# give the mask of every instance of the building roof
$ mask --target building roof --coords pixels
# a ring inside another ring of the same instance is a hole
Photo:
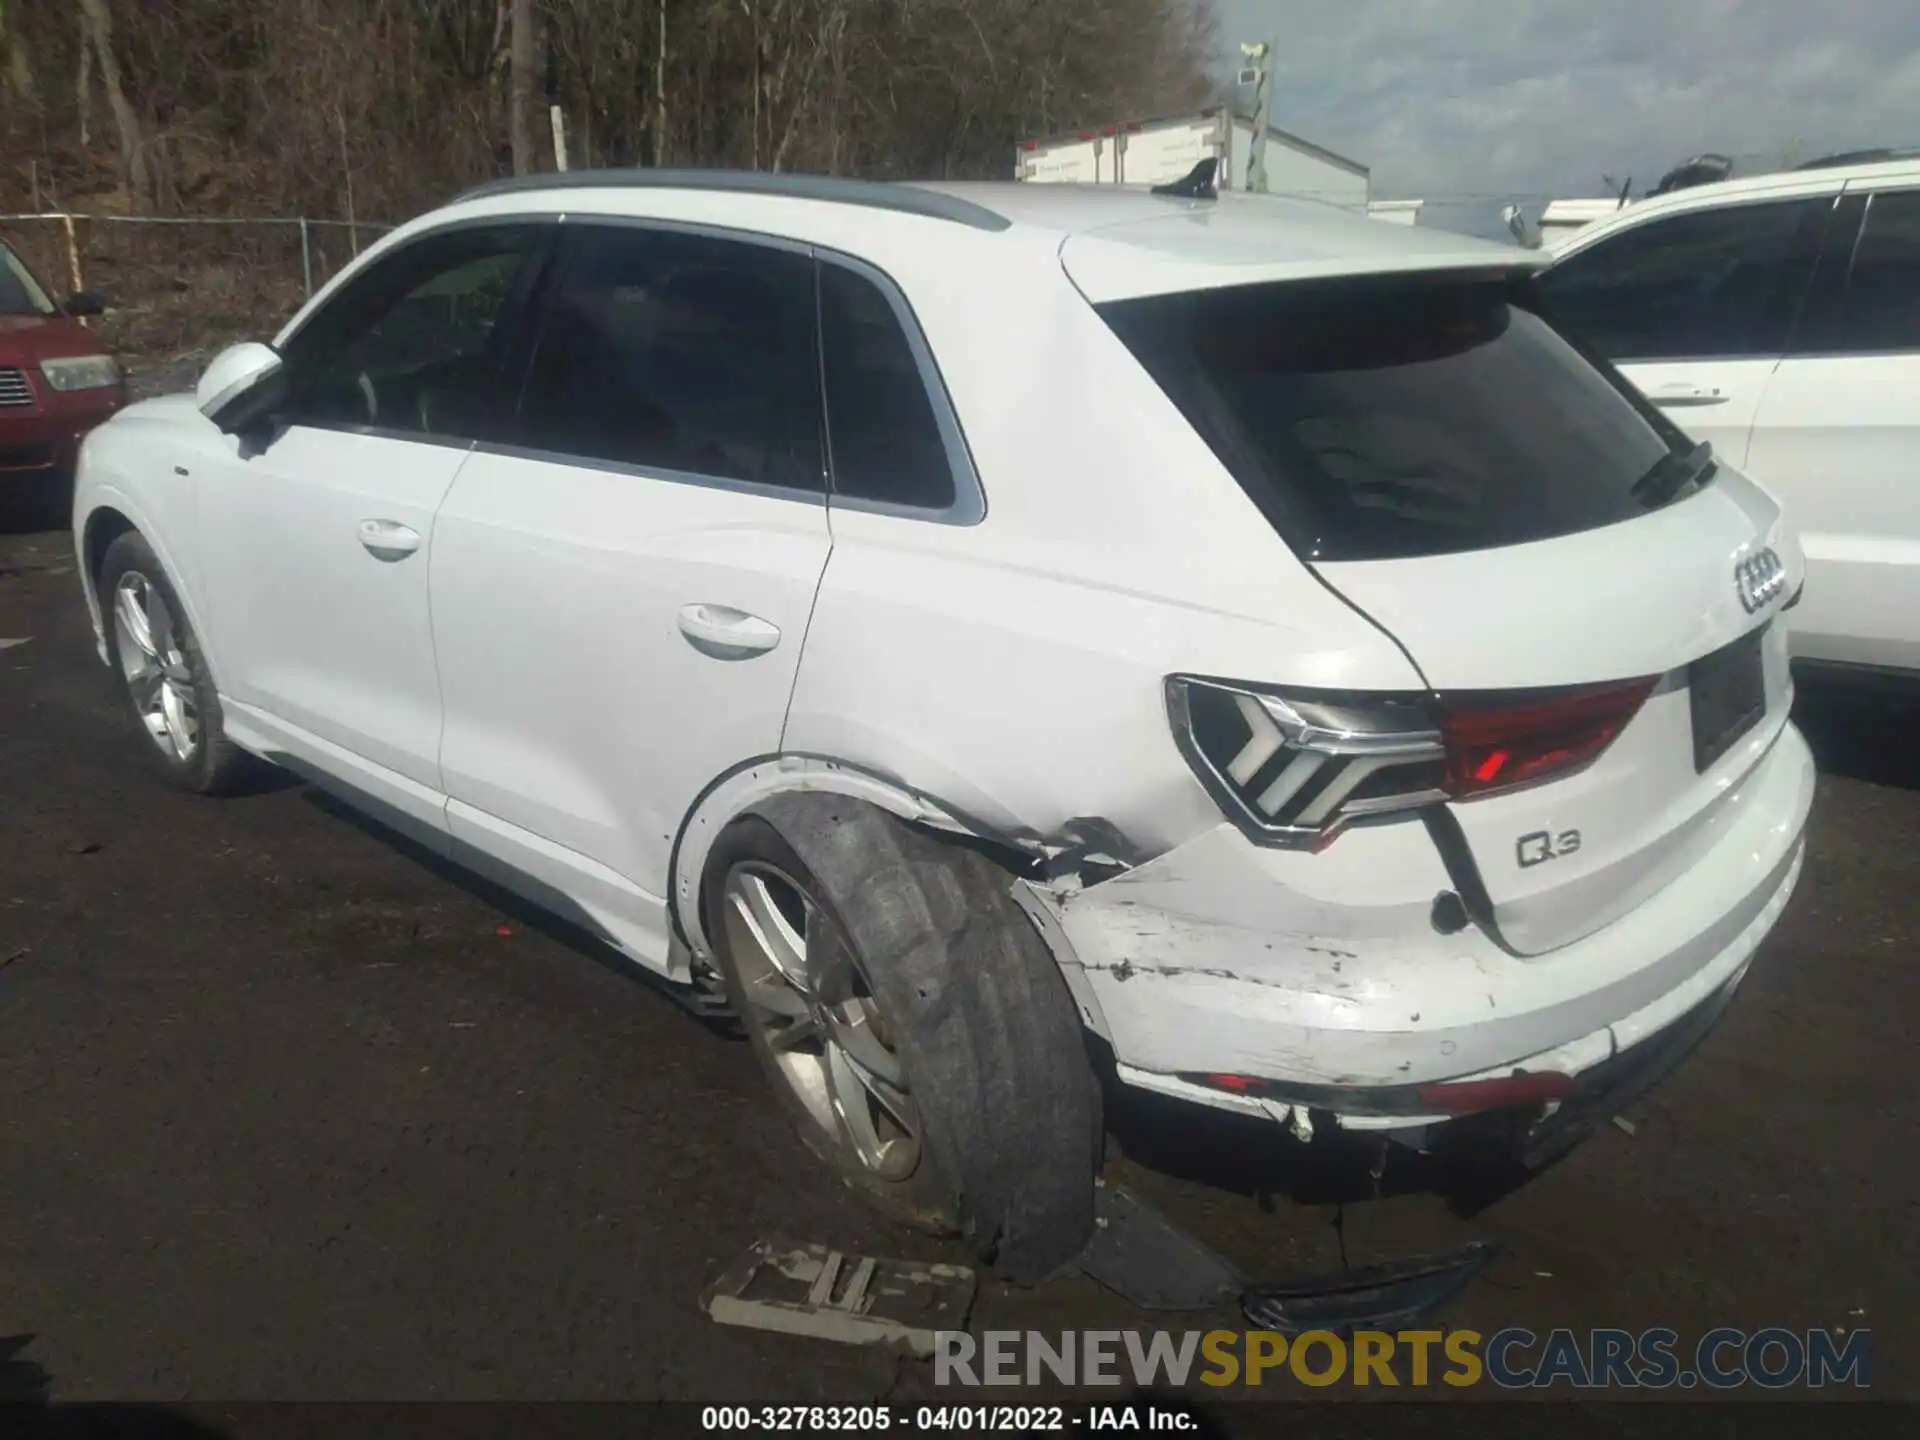
[[[1191,122],[1197,119],[1213,120],[1228,112],[1228,107],[1214,106],[1195,112],[1120,121],[1100,126],[1057,132],[1046,136],[1024,137],[1017,142],[1019,148],[1026,150],[1059,143],[1088,140]],[[1270,138],[1362,177],[1370,177],[1369,167],[1278,127],[1269,125]],[[1234,114],[1235,123],[1243,125],[1252,123],[1248,115]]]
[[[1550,201],[1543,210],[1541,223],[1586,223],[1613,214],[1626,203],[1616,197],[1563,199]]]

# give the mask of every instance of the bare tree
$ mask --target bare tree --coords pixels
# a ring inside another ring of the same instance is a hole
[[[532,122],[536,57],[533,0],[511,0],[509,80],[509,130],[513,173],[517,175],[529,174],[536,166]]]
[[[77,0],[82,36],[82,100],[86,92],[85,55],[90,51],[97,60],[99,73],[117,133],[121,176],[131,201],[138,206],[150,206],[153,196],[144,131],[138,114],[128,98],[114,49],[111,12],[107,0]]]
[[[668,59],[668,0],[658,0],[658,41],[655,66],[655,117],[653,133],[653,164],[657,169],[665,164],[668,123],[668,108],[666,82]]]
[[[641,0],[247,0],[69,0],[0,0],[0,102],[14,160],[0,153],[0,188],[27,186],[28,133],[42,174],[69,196],[86,194],[90,173],[82,136],[110,111],[123,180],[149,204],[157,144],[164,140],[182,207],[340,216],[348,175],[360,216],[398,219],[500,169],[540,169],[543,98],[560,104],[581,149],[607,164],[678,163],[876,176],[1006,177],[1022,136],[1184,110],[1208,96],[1210,0]],[[16,66],[28,54],[39,106],[22,110]],[[46,76],[81,74],[86,86],[47,85]]]
[[[11,101],[29,109],[37,107],[37,88],[28,39],[22,29],[12,22],[12,0],[0,0],[0,57],[4,57],[5,69],[0,74],[0,84]]]

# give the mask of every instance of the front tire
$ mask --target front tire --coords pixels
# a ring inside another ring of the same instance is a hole
[[[721,833],[704,872],[705,926],[735,1009],[785,1109],[807,1143],[850,1187],[894,1217],[937,1232],[964,1234],[1006,1279],[1039,1280],[1075,1259],[1093,1231],[1093,1184],[1102,1142],[1100,1099],[1076,1013],[1055,961],[1009,893],[1006,873],[972,850],[944,844],[870,805],[831,795],[797,794],[771,799]]]
[[[97,581],[109,656],[128,714],[150,761],[168,782],[193,793],[220,793],[231,789],[245,772],[247,757],[226,738],[218,694],[185,610],[150,545],[137,531],[128,531],[113,541],[103,558]]]

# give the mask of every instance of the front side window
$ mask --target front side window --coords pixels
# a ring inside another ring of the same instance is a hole
[[[809,255],[784,248],[667,230],[569,225],[571,249],[539,336],[516,424],[515,443],[536,450],[664,472],[819,492],[824,488],[813,263]]]
[[[46,316],[56,313],[56,306],[12,249],[0,243],[0,314]]]
[[[1816,260],[1822,227],[1833,205],[1831,196],[1694,211],[1633,227],[1581,250],[1555,265],[1538,282],[1558,319],[1614,361],[1779,356]]]
[[[1833,348],[1852,353],[1920,352],[1920,190],[1875,193],[1869,203],[1847,283],[1844,303]]]
[[[1666,475],[1688,442],[1623,383],[1591,362],[1541,315],[1532,287],[1522,280],[1437,276],[1249,285],[1125,301],[1099,307],[1103,316],[1296,552],[1309,561],[1371,560],[1453,553],[1549,539],[1633,518],[1676,497]]]
[[[510,402],[502,319],[523,282],[545,235],[540,227],[522,224],[463,228],[420,239],[377,262],[328,301],[283,347],[292,390],[287,415],[296,423],[367,428],[411,434],[467,438],[479,437]]]
[[[838,263],[827,263],[820,271],[822,346],[835,496],[931,510],[946,510],[956,502],[956,483],[950,451],[912,343],[888,297],[872,279]]]

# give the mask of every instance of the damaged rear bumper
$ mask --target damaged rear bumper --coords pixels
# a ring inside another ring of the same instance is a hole
[[[1064,895],[1035,888],[1025,902],[1054,947],[1087,1023],[1111,1044],[1123,1082],[1220,1108],[1283,1120],[1305,1138],[1317,1121],[1410,1137],[1479,1106],[1437,1103],[1432,1088],[1538,1072],[1571,1078],[1568,1095],[1585,1094],[1615,1061],[1691,1017],[1716,1015],[1784,908],[1799,876],[1815,771],[1805,744],[1791,727],[1723,807],[1722,834],[1685,874],[1626,916],[1584,939],[1539,957],[1514,957],[1477,929],[1440,936],[1430,922],[1432,899],[1450,880],[1419,826],[1354,831],[1340,841],[1360,864],[1315,868],[1310,855],[1260,849],[1225,826],[1115,879]]]

